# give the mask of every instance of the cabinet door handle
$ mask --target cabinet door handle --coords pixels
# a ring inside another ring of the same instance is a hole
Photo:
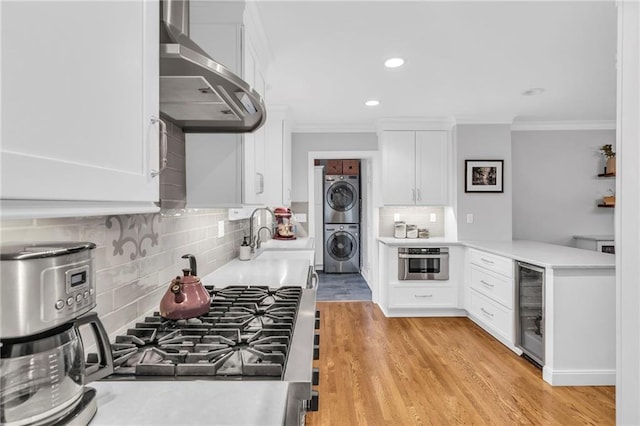
[[[417,201],[421,201],[422,199],[421,195],[421,191],[418,187],[417,192]]]
[[[416,191],[414,187],[412,190],[412,201],[414,201],[415,203],[416,199]]]
[[[483,308],[481,308],[481,311],[486,315],[491,318],[495,317],[494,316],[494,314],[489,312]]]
[[[258,172],[256,172],[256,174],[258,177],[258,184],[259,190],[256,191],[256,194],[263,194],[264,192],[264,176],[262,173]]]
[[[160,160],[161,166],[158,171],[152,170],[150,174],[152,178],[159,176],[167,167],[168,145],[167,136],[168,138],[166,123],[161,119],[157,117],[151,117],[151,123],[154,124],[159,123],[160,127],[160,133],[161,137],[160,140],[161,156]]]
[[[482,261],[486,263],[493,264],[496,262],[483,258],[481,258]]]
[[[422,295],[414,294],[414,297],[417,298],[431,298],[433,295],[432,294]]]
[[[495,285],[487,282],[483,280],[480,280],[480,282],[486,286],[491,288],[495,287]]]

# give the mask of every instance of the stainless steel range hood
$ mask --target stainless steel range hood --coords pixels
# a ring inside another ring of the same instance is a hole
[[[180,126],[185,133],[241,133],[252,132],[264,124],[266,117],[266,110],[261,96],[242,79],[214,60],[189,37],[189,0],[162,0],[160,26],[160,113],[171,121]]]

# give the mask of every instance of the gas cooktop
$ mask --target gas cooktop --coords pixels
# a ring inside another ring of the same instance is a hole
[[[126,335],[118,336],[112,346],[114,362],[114,373],[107,379],[171,379],[206,378],[230,380],[244,378],[282,380],[293,335],[303,290],[299,287],[282,287],[273,289],[265,286],[232,286],[223,288],[205,287],[212,297],[209,312],[205,315],[187,320],[169,320],[161,317],[157,312],[127,331]]]

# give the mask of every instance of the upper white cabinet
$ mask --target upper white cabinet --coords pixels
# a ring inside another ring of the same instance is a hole
[[[383,131],[382,136],[383,180],[383,203],[387,205],[448,205],[449,157],[449,142],[448,131],[436,131]]]
[[[269,177],[267,156],[270,149],[266,144],[267,128],[272,120],[268,111],[266,124],[254,132],[245,134],[186,134],[187,168],[187,207],[233,207],[245,204],[262,205],[271,203],[271,187],[276,184]],[[264,98],[266,87],[264,72],[266,59],[258,53],[264,50],[253,41],[261,38],[254,35],[260,25],[252,11],[255,6],[241,2],[191,1],[190,6],[190,37],[214,59],[242,78]],[[207,170],[198,170],[196,164],[208,162]]]
[[[159,178],[152,173],[159,168],[159,124],[152,119],[158,116],[159,94],[159,6],[157,1],[99,2],[16,2],[1,3],[2,70],[2,135],[1,182],[3,218],[61,216],[158,211]]]
[[[267,121],[265,125],[265,149],[264,156],[265,164],[264,191],[263,204],[275,207],[282,206],[291,206],[291,176],[292,172],[291,155],[292,149],[291,124],[285,107],[267,106],[268,112]]]

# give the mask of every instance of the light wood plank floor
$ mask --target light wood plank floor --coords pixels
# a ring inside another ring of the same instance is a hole
[[[317,302],[321,315],[320,338],[320,360],[313,363],[320,368],[320,411],[306,414],[309,426],[468,424],[506,425],[519,424],[552,425],[615,424],[615,387],[554,387],[543,381],[540,370],[502,345],[467,318],[386,318],[373,302]]]

